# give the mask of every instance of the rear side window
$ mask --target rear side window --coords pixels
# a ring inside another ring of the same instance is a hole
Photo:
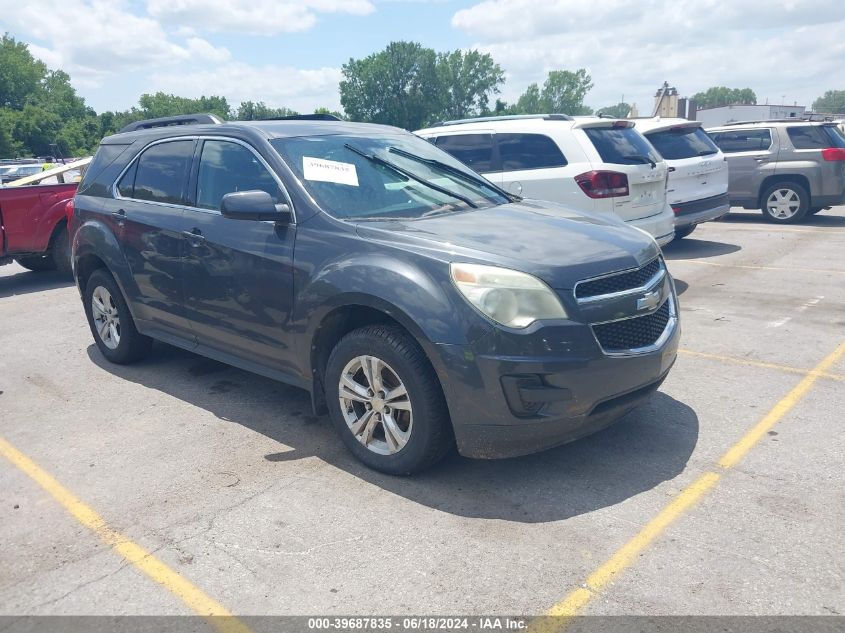
[[[218,210],[225,194],[240,191],[260,190],[269,193],[277,204],[282,200],[282,194],[277,183],[269,171],[249,149],[237,143],[214,140],[204,141],[198,175],[196,207]]]
[[[438,137],[435,143],[437,147],[447,152],[477,172],[488,172],[493,170],[493,138],[491,134],[464,134]]]
[[[657,161],[661,160],[647,140],[638,131],[630,127],[619,128],[601,127],[599,128],[585,128],[584,131],[597,150],[603,162],[615,164],[639,164]]]
[[[764,151],[769,149],[772,143],[770,130],[766,129],[751,129],[749,130],[733,130],[714,133],[712,137],[717,146],[725,153],[733,153],[753,151]]]
[[[567,165],[565,157],[555,142],[547,136],[539,134],[528,134],[507,133],[496,135],[503,171],[525,170],[560,167]]]
[[[823,149],[830,146],[830,139],[822,130],[819,126],[808,126],[799,126],[786,128],[788,135],[795,149]]]
[[[675,160],[716,154],[719,150],[707,134],[699,127],[678,127],[646,134],[646,137],[664,158],[668,160]]]
[[[822,131],[829,137],[829,147],[845,148],[845,133],[838,127],[834,125],[826,125],[821,127]]]
[[[135,171],[134,183],[131,196],[125,196],[141,200],[174,204],[184,204],[183,194],[193,153],[194,141],[188,140],[158,143],[143,152],[137,162],[137,166],[129,169],[125,177]],[[130,191],[128,183],[121,179],[118,188],[121,193]]]

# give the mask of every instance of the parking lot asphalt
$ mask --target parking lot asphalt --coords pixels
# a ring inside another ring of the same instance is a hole
[[[623,421],[589,438],[541,454],[503,461],[474,461],[455,456],[421,476],[396,478],[369,471],[346,453],[326,419],[312,417],[307,393],[158,343],[149,359],[132,366],[110,366],[93,345],[76,288],[51,273],[28,273],[13,263],[0,271],[0,614],[183,614],[220,609],[237,614],[540,614],[556,607],[591,614],[832,614],[845,612],[845,474],[842,457],[845,452],[845,207],[837,207],[795,226],[772,226],[757,213],[735,211],[726,221],[702,225],[688,238],[664,249],[681,296],[682,348],[677,363],[657,395]],[[728,459],[732,446],[741,459]]]

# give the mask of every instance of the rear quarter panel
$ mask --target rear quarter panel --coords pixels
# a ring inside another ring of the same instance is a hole
[[[0,209],[5,235],[3,242],[7,255],[42,252],[48,249],[51,236],[56,226],[66,219],[66,204],[76,192],[77,183],[15,187],[7,187],[0,189]]]

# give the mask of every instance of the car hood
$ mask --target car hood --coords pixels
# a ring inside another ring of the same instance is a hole
[[[657,256],[660,248],[650,236],[618,220],[576,211],[554,203],[524,200],[517,203],[453,213],[414,220],[382,220],[362,222],[357,225],[358,234],[365,239],[382,242],[387,245],[422,252],[445,261],[463,261],[502,266],[531,273],[557,289],[571,289],[579,280],[640,266]]]

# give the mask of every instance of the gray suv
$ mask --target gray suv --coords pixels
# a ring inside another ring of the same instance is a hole
[[[760,208],[767,219],[780,223],[795,223],[805,217],[845,201],[845,136],[833,122],[777,121],[741,122],[707,130],[725,155],[729,165],[729,197],[732,205],[748,208]]]

